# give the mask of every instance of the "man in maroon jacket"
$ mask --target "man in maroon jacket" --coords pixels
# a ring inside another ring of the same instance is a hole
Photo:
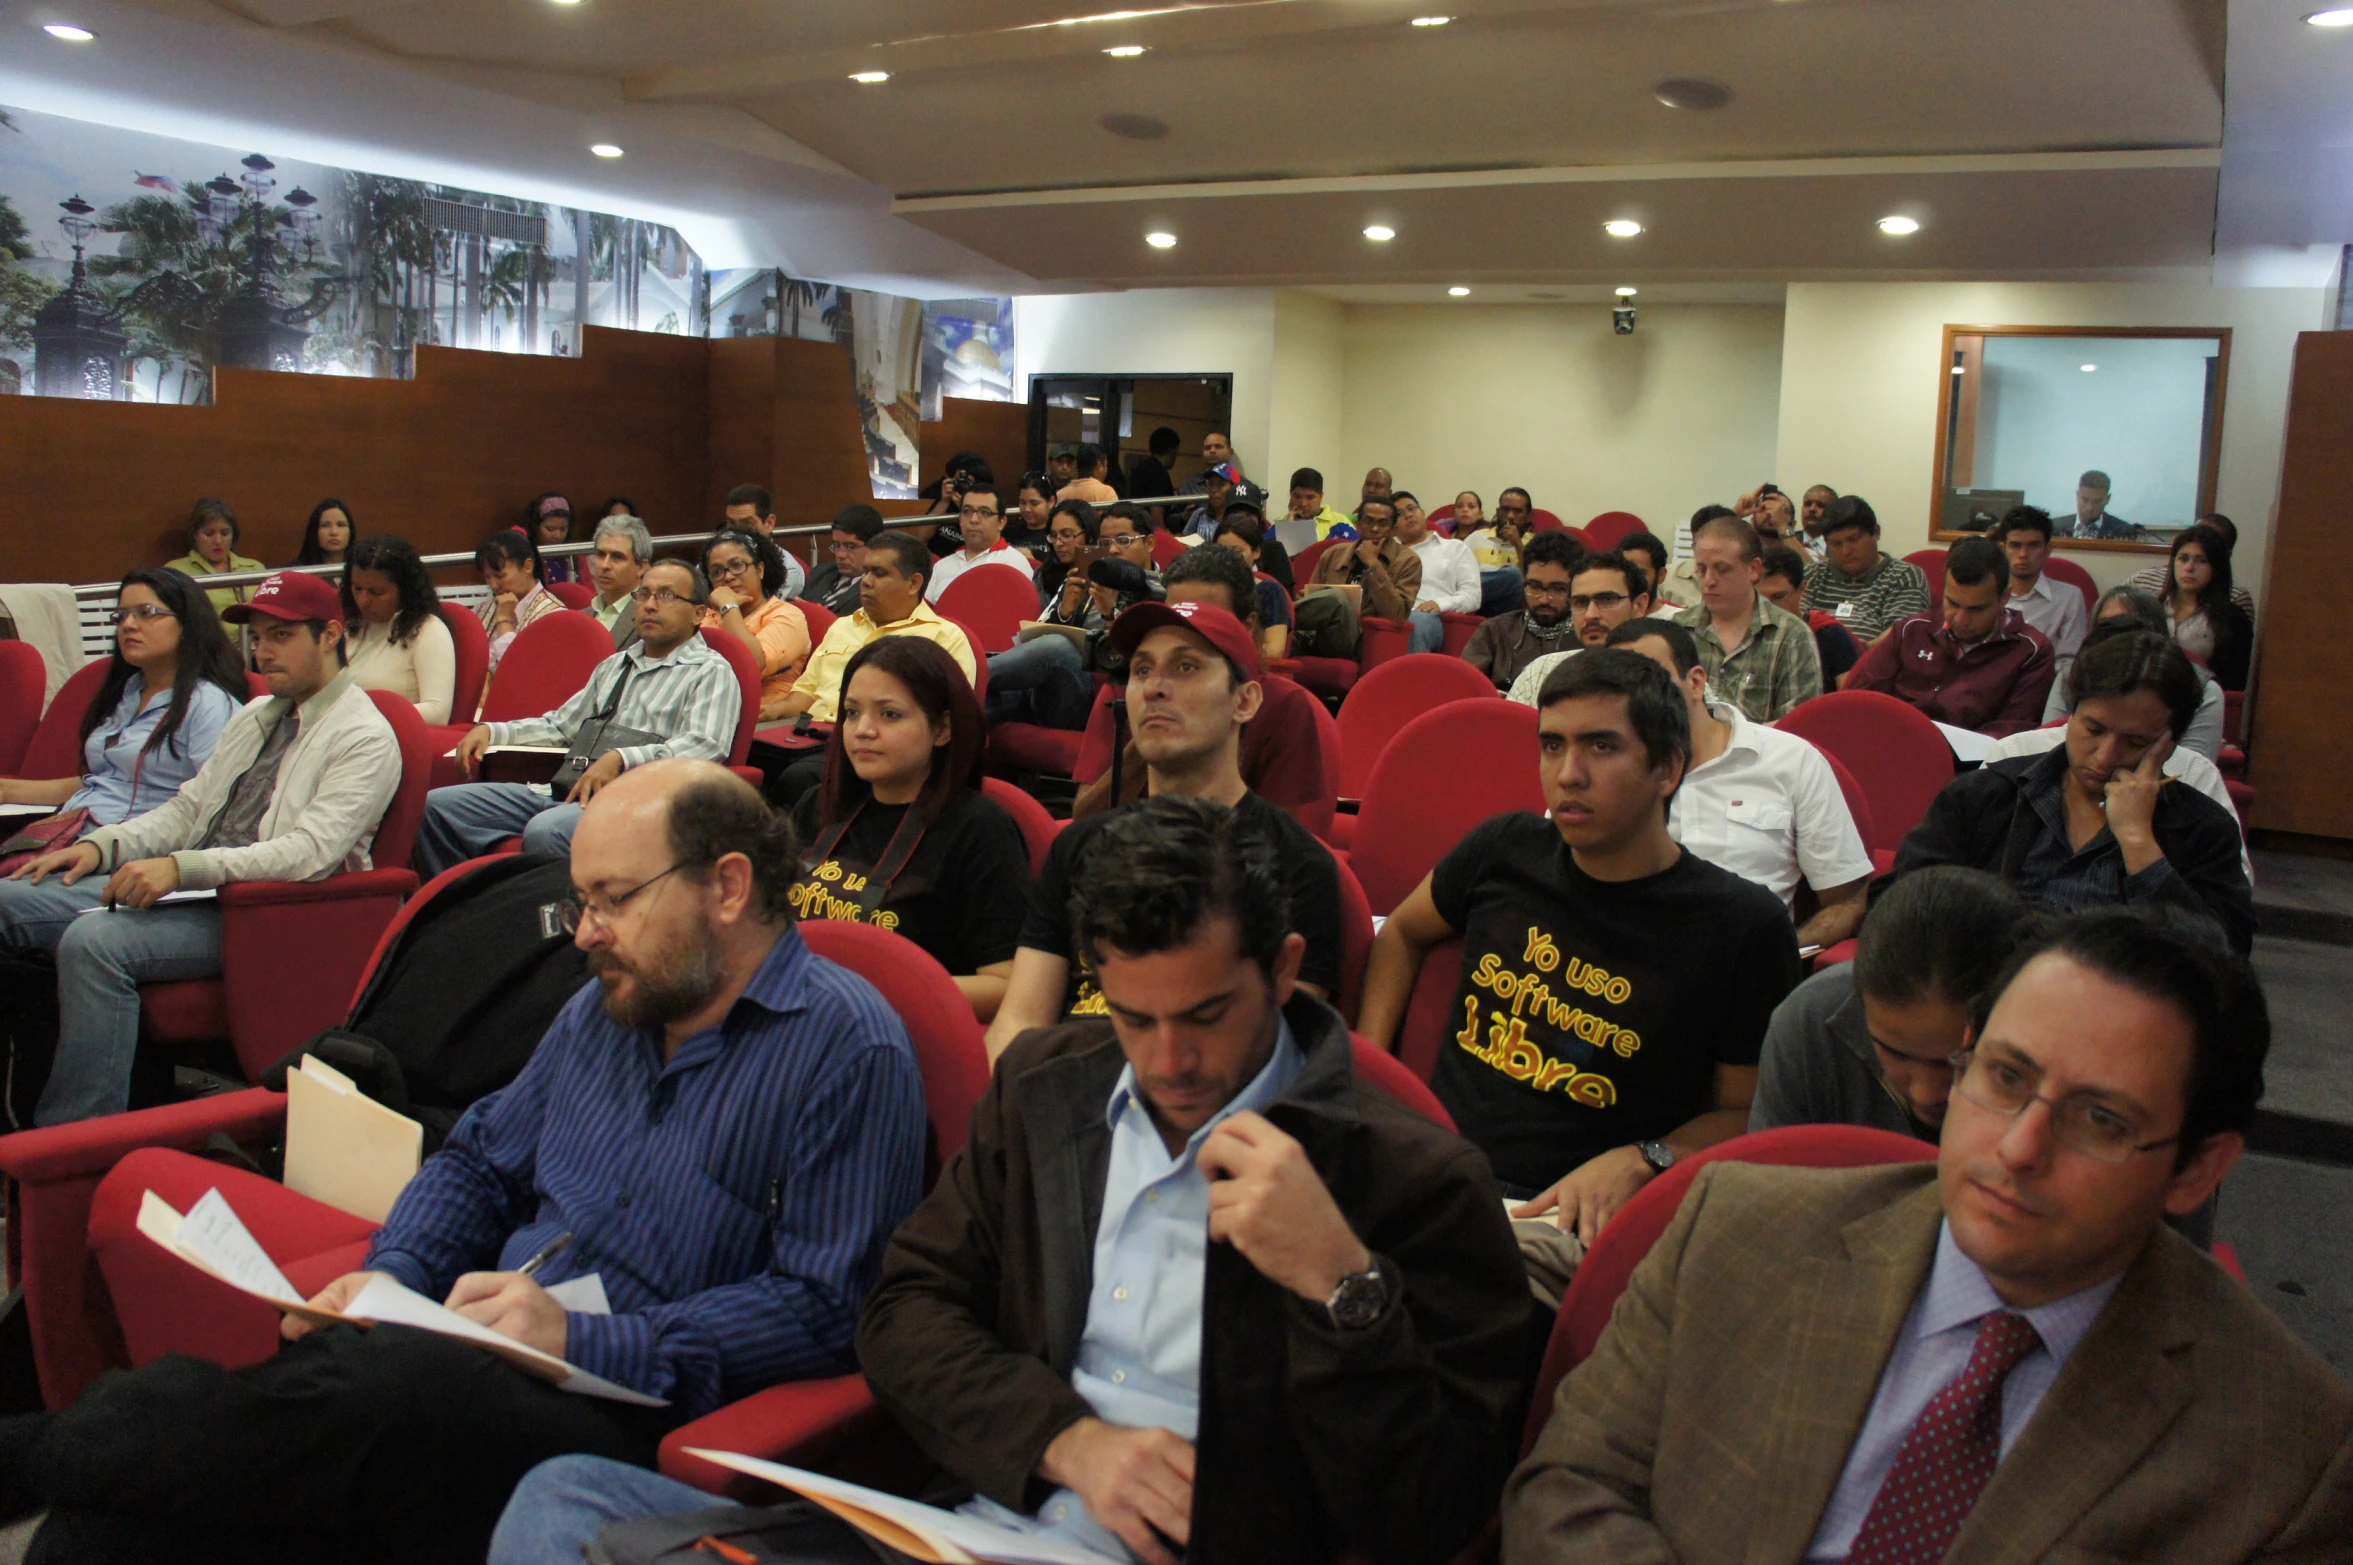
[[[1880,691],[1908,702],[1936,721],[1998,738],[2040,725],[2056,666],[2055,651],[2047,638],[2006,607],[2009,573],[2003,550],[1985,538],[1972,536],[1955,543],[1947,557],[1941,617],[1915,614],[1897,623],[1891,634],[1874,644],[1852,671],[1846,689]]]

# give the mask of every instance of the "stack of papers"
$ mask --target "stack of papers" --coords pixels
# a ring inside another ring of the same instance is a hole
[[[289,1072],[285,1184],[296,1192],[381,1225],[396,1199],[420,1165],[422,1145],[422,1124],[368,1099],[351,1080],[315,1058],[305,1054],[298,1070]]]
[[[158,898],[150,907],[159,907],[217,901],[219,892],[213,888],[174,891]],[[119,904],[103,902],[96,906],[84,909],[76,916],[87,916],[94,913],[122,911],[141,911]]]
[[[931,1565],[1104,1565],[1113,1558],[1057,1536],[1032,1534],[804,1470],[740,1454],[691,1447],[685,1453],[785,1488],[816,1503],[889,1547]]]

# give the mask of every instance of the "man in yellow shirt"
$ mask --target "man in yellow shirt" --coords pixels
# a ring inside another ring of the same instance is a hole
[[[808,658],[803,674],[786,694],[762,704],[762,722],[796,719],[805,712],[814,723],[835,721],[843,671],[851,658],[868,643],[883,636],[912,635],[934,642],[948,651],[970,680],[976,676],[975,653],[962,627],[938,614],[922,600],[934,562],[924,544],[905,532],[887,530],[877,534],[866,547],[858,613],[837,619]]]

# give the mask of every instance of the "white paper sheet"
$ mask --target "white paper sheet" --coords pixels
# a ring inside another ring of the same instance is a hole
[[[1997,742],[1994,738],[1937,721],[1936,727],[1941,731],[1955,755],[1961,762],[1982,764]]]
[[[217,901],[218,891],[215,887],[175,891],[160,897],[153,906],[158,907]],[[87,916],[94,913],[143,911],[114,904],[102,903],[96,906],[82,910],[78,916]]]
[[[1103,1565],[1111,1558],[1059,1537],[1033,1535],[819,1474],[735,1453],[696,1448],[687,1453],[815,1498],[832,1499],[859,1510],[865,1510],[907,1529],[935,1548],[944,1558],[991,1562],[995,1565]]]
[[[417,1294],[386,1274],[376,1274],[343,1309],[350,1318],[378,1323],[406,1325],[469,1340],[512,1357],[523,1358],[550,1371],[563,1371],[560,1389],[639,1406],[665,1406],[669,1404],[575,1368],[559,1359],[531,1348]]]
[[[593,1272],[546,1288],[548,1295],[571,1313],[606,1316],[611,1314],[609,1302],[599,1273]]]
[[[238,1288],[275,1301],[300,1303],[302,1296],[271,1261],[216,1188],[208,1191],[185,1215],[177,1214],[151,1190],[144,1193],[138,1224],[141,1231],[167,1249]]]

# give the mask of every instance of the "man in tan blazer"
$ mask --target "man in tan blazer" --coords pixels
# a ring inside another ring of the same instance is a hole
[[[1505,1565],[1998,1565],[2212,1565],[2353,1560],[2353,1392],[2232,1279],[2163,1224],[2203,1205],[2243,1148],[2269,1036],[2262,997],[2246,967],[2164,916],[2111,909],[2067,920],[2013,961],[1961,1055],[1937,1165],[1831,1171],[1718,1164],[1701,1171],[1675,1220],[1636,1271],[1593,1355],[1566,1380],[1540,1442],[1506,1488]]]

